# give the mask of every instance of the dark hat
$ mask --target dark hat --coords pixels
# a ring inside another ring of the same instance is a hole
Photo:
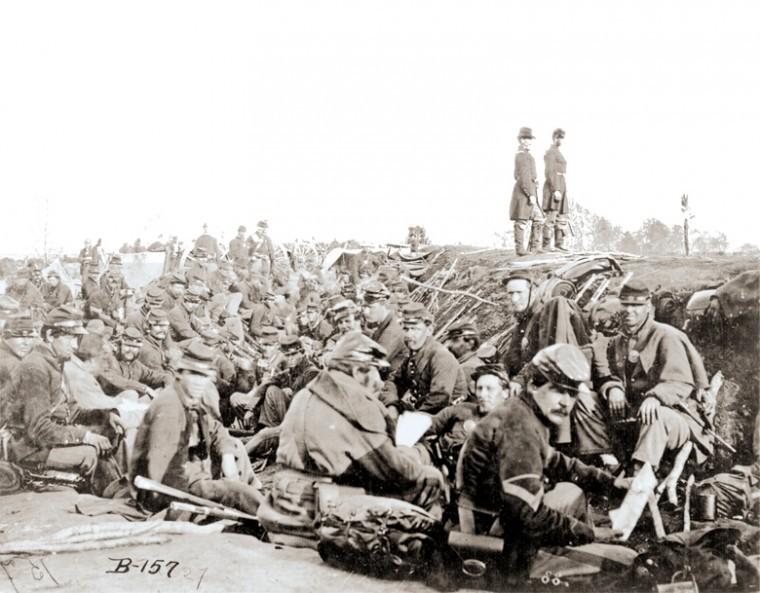
[[[332,362],[344,362],[364,364],[382,368],[386,368],[390,366],[387,360],[387,351],[380,345],[365,335],[360,330],[349,332],[339,339],[332,353],[328,355],[327,364],[329,368]]]
[[[509,281],[516,280],[524,280],[533,286],[534,280],[532,276],[528,271],[518,270],[513,270],[505,277],[501,281],[502,285],[506,286]]]
[[[518,135],[518,139],[528,138],[532,139],[536,138],[535,137],[532,132],[532,129],[528,127],[521,127]]]
[[[262,220],[257,222],[257,227],[263,229],[267,229],[268,227],[269,226],[267,221],[266,220]]]
[[[273,326],[264,326],[254,333],[256,337],[262,344],[269,344],[267,345],[277,344],[279,340],[279,333],[277,329]]]
[[[145,297],[145,302],[150,305],[160,305],[164,303],[165,294],[163,290],[155,286],[151,286],[147,291]]]
[[[184,301],[195,303],[200,303],[204,300],[205,294],[201,287],[195,284],[193,284],[186,290],[183,296]]]
[[[619,294],[619,299],[621,304],[644,304],[649,302],[651,295],[648,287],[640,280],[634,278],[621,287]]]
[[[165,325],[170,325],[167,312],[161,308],[152,308],[149,312],[146,320],[149,325],[154,325],[158,324]]]
[[[363,295],[364,303],[370,304],[379,301],[385,301],[389,299],[391,295],[390,291],[381,282],[375,281],[371,281],[366,285]]]
[[[52,310],[47,314],[44,325],[48,328],[61,333],[65,333],[75,335],[81,335],[87,333],[82,324],[82,313],[70,305],[63,305]]]
[[[56,277],[60,279],[60,275],[57,270],[53,269],[52,269],[47,272],[47,277]]]
[[[243,233],[247,232],[247,228],[243,225],[240,225],[237,230],[239,232]]]
[[[434,320],[433,316],[427,308],[422,303],[416,302],[411,302],[404,305],[401,310],[402,316],[402,324],[405,325],[419,323],[424,323],[428,325],[432,324]]]
[[[291,353],[305,350],[304,349],[303,344],[300,339],[298,335],[288,335],[280,337],[279,342],[280,348],[282,352],[287,353]]]
[[[42,270],[40,264],[34,261],[32,261],[27,264],[29,269],[34,272],[38,272]]]
[[[577,346],[563,343],[557,343],[540,350],[532,359],[531,364],[545,379],[558,386],[574,391],[578,391],[580,384],[590,379],[590,366],[585,356]]]
[[[143,340],[142,332],[134,326],[130,326],[125,329],[121,336],[121,340],[122,344],[126,345],[139,347],[142,346]]]
[[[552,135],[552,138],[564,138],[565,136],[565,132],[562,128],[559,128],[555,129]]]
[[[109,261],[109,265],[113,264],[118,265],[122,265],[122,260],[121,256],[117,253],[112,256]]]
[[[4,294],[0,296],[0,313],[8,314],[18,311],[20,307],[18,302],[10,296]]]
[[[509,382],[509,376],[504,366],[498,362],[494,364],[484,364],[479,366],[474,369],[470,376],[473,381],[477,381],[481,376],[488,375],[494,375],[506,386]]]
[[[168,275],[168,284],[181,284],[187,286],[188,284],[187,280],[184,275],[180,273],[175,272]]]
[[[214,351],[197,339],[194,339],[189,342],[176,366],[177,370],[182,371],[187,371],[202,374],[211,377],[215,377],[216,373],[216,369],[214,365],[215,357]]]
[[[20,315],[14,315],[8,318],[3,329],[3,336],[7,338],[26,337],[32,337],[36,336],[31,317],[28,315],[18,314]]]
[[[353,301],[347,299],[339,302],[331,308],[333,319],[337,322],[349,316],[357,313],[358,309],[356,305]]]
[[[478,330],[474,323],[462,320],[455,323],[450,326],[447,331],[445,337],[446,340],[453,339],[460,337],[481,337]]]

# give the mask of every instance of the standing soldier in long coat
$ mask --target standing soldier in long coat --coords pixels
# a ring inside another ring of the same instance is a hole
[[[545,169],[545,182],[543,188],[543,195],[542,208],[546,218],[543,230],[543,250],[553,251],[552,243],[554,239],[554,247],[563,252],[568,251],[565,242],[570,229],[569,222],[570,205],[566,192],[566,183],[565,176],[567,168],[566,160],[560,151],[560,147],[565,135],[565,131],[559,128],[552,133],[553,143],[544,155]]]
[[[529,151],[534,137],[530,128],[522,127],[518,136],[519,148],[515,158],[515,168],[514,172],[515,182],[510,204],[510,219],[514,221],[514,228],[515,250],[518,256],[526,255],[524,240],[528,222],[532,222],[529,246],[530,252],[541,252],[541,232],[543,221],[543,215],[538,207],[537,198],[537,175],[535,161]]]

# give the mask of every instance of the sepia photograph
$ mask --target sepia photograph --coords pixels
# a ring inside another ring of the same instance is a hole
[[[760,5],[750,1],[453,0],[183,1],[5,0],[0,9],[0,593],[288,593],[583,592],[657,593],[754,592],[760,588],[760,193],[755,181],[760,133]]]

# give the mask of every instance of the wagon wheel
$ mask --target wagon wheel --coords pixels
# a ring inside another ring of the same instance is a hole
[[[290,258],[287,250],[284,245],[276,244],[274,246],[274,270],[272,271],[274,276],[282,276],[287,277],[292,270]]]
[[[294,267],[296,271],[303,270],[307,270],[312,271],[319,267],[321,260],[319,253],[315,246],[311,242],[305,241],[296,241],[291,251],[291,255]]]

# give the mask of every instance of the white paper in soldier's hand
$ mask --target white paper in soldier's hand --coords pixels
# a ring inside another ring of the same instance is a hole
[[[619,541],[627,541],[631,533],[635,527],[647,503],[649,497],[653,492],[657,484],[657,480],[650,464],[646,463],[641,469],[633,481],[620,507],[609,512],[612,523],[612,528],[624,532]]]
[[[396,428],[395,439],[396,446],[414,446],[430,427],[432,423],[432,416],[423,412],[404,412],[398,419]]]

